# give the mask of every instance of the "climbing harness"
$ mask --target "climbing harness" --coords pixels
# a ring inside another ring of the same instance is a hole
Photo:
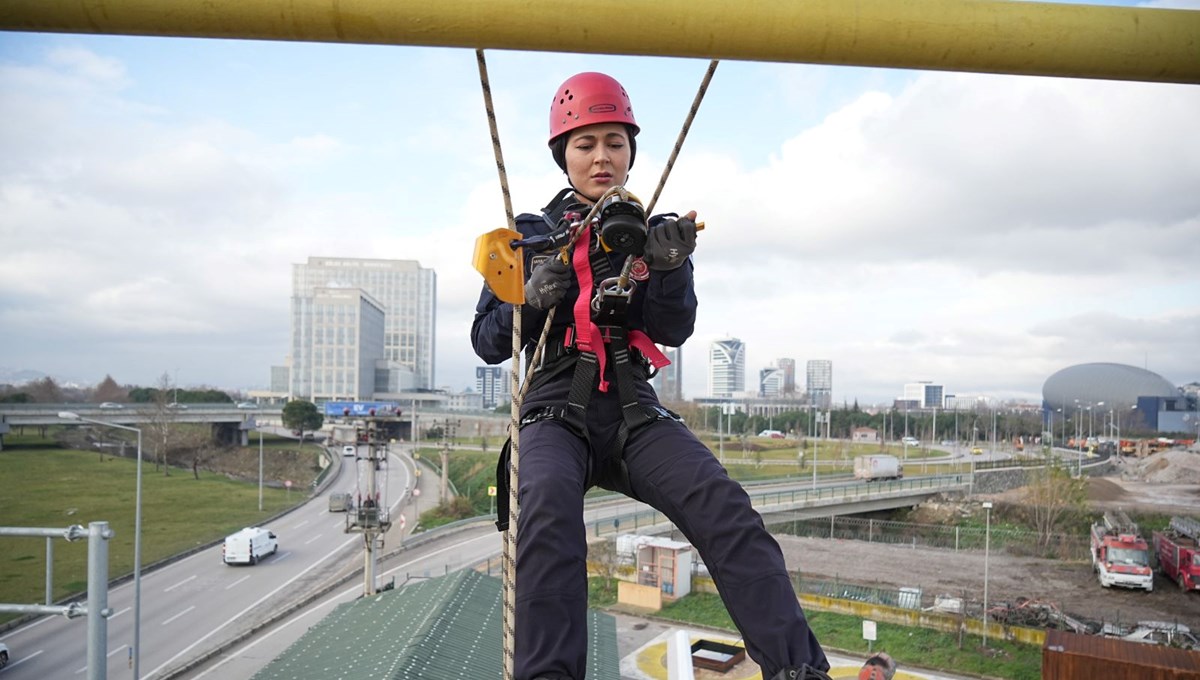
[[[630,278],[647,233],[646,215],[652,210],[664,186],[717,65],[717,59],[710,64],[648,208],[623,187],[612,187],[595,202],[586,216],[547,236],[525,238],[517,230],[496,121],[484,51],[476,50],[480,80],[506,212],[507,229],[498,229],[477,239],[473,263],[497,298],[512,305],[511,434],[499,457],[497,472],[498,490],[498,527],[503,533],[503,638],[504,680],[511,680],[514,674],[517,528],[519,515],[519,433],[522,426],[545,419],[559,419],[587,440],[586,412],[593,388],[606,393],[605,367],[610,354],[623,418],[612,450],[627,483],[627,473],[622,454],[630,433],[656,420],[681,418],[663,407],[638,405],[634,356],[647,377],[652,376],[646,362],[656,370],[669,363],[646,334],[625,326],[628,305],[637,284]],[[556,308],[549,309],[541,333],[529,356],[525,381],[520,380],[524,291],[524,248],[550,252],[575,268],[580,292],[574,306],[574,324],[563,339],[552,344],[550,361],[544,359]],[[521,403],[529,386],[575,366],[566,406],[544,408],[520,418]],[[615,276],[607,254],[612,249],[626,256],[620,273]]]

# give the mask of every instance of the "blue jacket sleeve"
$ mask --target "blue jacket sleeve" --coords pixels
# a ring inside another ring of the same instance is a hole
[[[497,364],[512,357],[512,337],[513,305],[500,301],[484,284],[477,306],[471,332],[472,345],[477,355],[488,364]],[[542,328],[547,314],[528,305],[522,305],[522,316],[523,344],[529,344],[531,334],[535,342]],[[543,233],[547,230],[541,217],[522,213],[517,219],[517,229],[525,236]],[[525,272],[528,277],[531,265],[531,253],[525,252]]]
[[[502,302],[484,285],[477,307],[471,333],[473,347],[477,355],[488,364],[498,364],[512,357],[512,335],[513,305]],[[524,343],[528,344],[531,333],[535,340],[544,322],[546,313],[535,309],[527,305],[522,305],[522,327],[524,335]]]
[[[693,264],[690,257],[684,264],[673,270],[667,271],[652,270],[646,287],[642,311],[643,321],[647,335],[656,343],[672,347],[680,347],[693,334],[698,302],[694,289]]]

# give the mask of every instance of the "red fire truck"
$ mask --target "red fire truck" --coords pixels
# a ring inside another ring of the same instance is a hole
[[[1154,532],[1154,542],[1160,569],[1164,577],[1176,583],[1182,591],[1200,590],[1200,522],[1193,519],[1181,517],[1173,517],[1166,532]]]
[[[1091,534],[1091,551],[1093,567],[1103,587],[1119,586],[1133,588],[1142,588],[1149,592],[1153,590],[1153,573],[1149,565],[1149,549],[1145,540],[1140,537],[1137,525],[1122,511],[1107,511],[1100,522],[1093,524]]]

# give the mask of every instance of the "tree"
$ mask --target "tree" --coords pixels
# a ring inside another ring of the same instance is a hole
[[[305,430],[318,430],[323,424],[323,416],[312,402],[301,400],[292,400],[287,403],[282,410],[281,416],[284,426],[298,431],[302,442]]]
[[[1042,546],[1047,546],[1053,534],[1057,533],[1062,522],[1069,513],[1084,510],[1086,503],[1087,478],[1073,479],[1068,471],[1056,464],[1052,464],[1031,471],[1023,498]]]
[[[600,578],[602,591],[606,594],[610,593],[620,567],[620,562],[615,540],[605,539],[599,539],[588,543],[588,559],[597,574]]]
[[[171,382],[169,374],[164,372],[160,378],[157,387],[147,390],[145,394],[149,399],[147,403],[152,407],[147,429],[150,435],[148,443],[155,454],[154,458],[156,467],[161,461],[164,476],[169,476],[168,454],[173,445],[177,445],[177,413],[168,404]]]
[[[106,375],[104,379],[94,388],[92,396],[92,401],[97,403],[104,402],[118,402],[125,401],[128,396],[127,390],[123,389],[110,375]]]
[[[51,377],[47,376],[40,380],[33,382],[28,385],[27,391],[37,403],[62,403],[64,400],[62,390]]]

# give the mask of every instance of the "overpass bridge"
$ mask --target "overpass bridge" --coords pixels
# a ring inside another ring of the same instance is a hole
[[[43,430],[52,425],[87,425],[85,422],[69,420],[59,417],[59,412],[70,412],[86,418],[129,427],[146,428],[164,423],[179,424],[207,424],[212,427],[214,439],[230,443],[239,441],[243,445],[247,445],[249,432],[258,428],[260,418],[279,419],[282,407],[266,405],[251,409],[230,404],[188,404],[184,407],[164,408],[156,404],[122,404],[118,407],[106,407],[93,403],[65,403],[61,404],[0,404],[0,450],[3,450],[3,437],[15,427],[35,427]]]
[[[776,522],[861,513],[915,506],[936,495],[956,492],[967,493],[971,487],[970,474],[951,474],[881,482],[849,482],[811,487],[799,482],[793,488],[756,493],[748,488],[752,504],[768,525]],[[589,535],[598,537],[621,533],[655,533],[669,530],[673,526],[666,515],[642,505],[645,509],[606,516],[588,522]]]

